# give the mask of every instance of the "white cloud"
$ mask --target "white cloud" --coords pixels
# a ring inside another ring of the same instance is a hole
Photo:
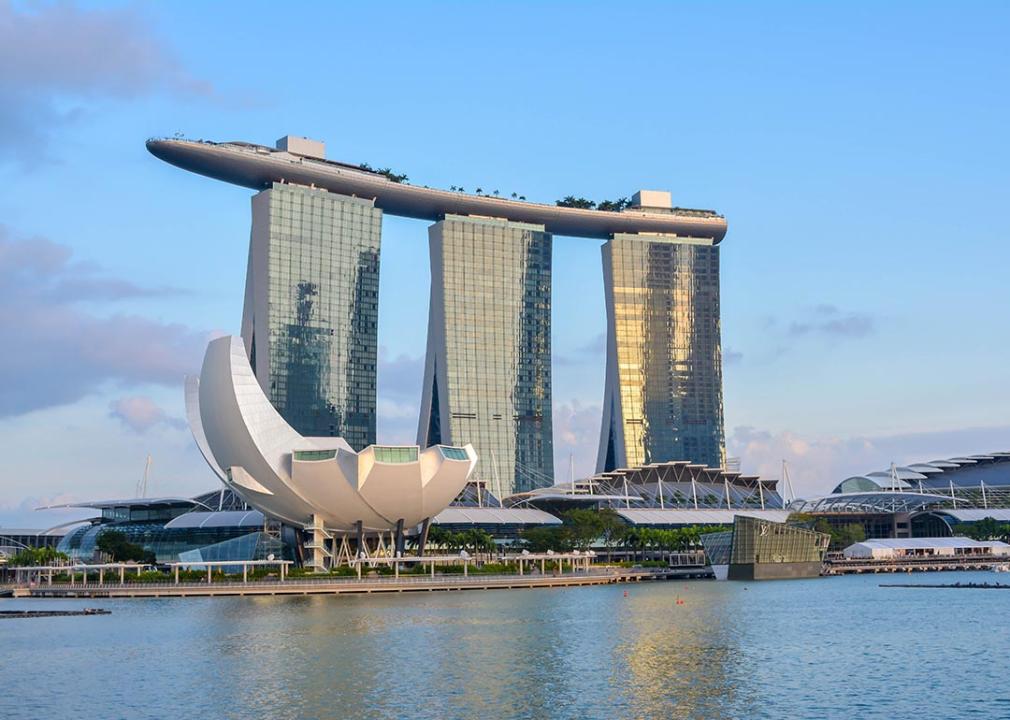
[[[143,433],[159,425],[165,425],[182,431],[188,426],[184,420],[169,415],[148,396],[127,396],[116,399],[110,403],[110,416],[119,420],[127,427],[139,433]]]
[[[0,0],[0,160],[17,159],[27,167],[37,164],[51,134],[57,127],[72,123],[84,114],[84,105],[97,99],[131,99],[161,91],[184,96],[209,97],[215,94],[210,84],[196,79],[187,72],[141,14],[129,8],[80,8],[68,2],[16,6],[7,0]]]
[[[886,436],[808,437],[792,431],[771,432],[748,427],[736,427],[727,438],[728,455],[741,458],[744,471],[770,478],[780,478],[782,459],[787,461],[792,482],[798,496],[809,496],[827,493],[841,481],[850,476],[888,468],[892,461],[899,465],[947,457],[1004,450],[1010,446],[1010,427],[971,428],[960,430],[912,433]]]
[[[574,461],[574,475],[577,479],[594,474],[600,434],[601,408],[597,405],[584,405],[574,399],[567,403],[554,404],[553,412],[555,480],[560,482],[568,481],[570,473],[570,463]]]
[[[151,382],[173,386],[179,384],[185,374],[197,370],[206,342],[206,334],[179,324],[170,324],[131,314],[97,315],[94,308],[113,301],[175,294],[171,288],[144,288],[127,281],[105,276],[95,266],[74,261],[69,247],[41,238],[11,239],[6,228],[0,225],[0,335],[7,346],[18,351],[0,353],[0,376],[10,379],[0,397],[0,417],[27,413],[35,410],[74,402],[110,383],[127,387]]]

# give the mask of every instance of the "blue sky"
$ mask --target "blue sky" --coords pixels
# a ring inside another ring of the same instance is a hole
[[[0,336],[6,339],[0,358],[0,525],[43,525],[64,515],[29,511],[40,502],[131,495],[151,453],[153,493],[182,495],[214,486],[182,423],[181,374],[197,368],[207,337],[239,330],[251,192],[179,171],[147,155],[142,141],[158,134],[264,143],[291,132],[325,140],[330,158],[393,167],[423,185],[494,189],[548,202],[567,194],[610,199],[642,188],[669,189],[678,205],[717,209],[729,218],[721,259],[727,441],[746,469],[775,477],[783,457],[801,491],[823,490],[847,475],[900,462],[1010,448],[1007,310],[1010,304],[1008,232],[1010,8],[1006,3],[635,3],[381,4],[11,3],[0,1]],[[594,462],[602,394],[604,313],[598,240],[556,237],[554,276],[554,399],[557,466],[587,472]],[[428,292],[426,224],[390,217],[384,223],[380,296],[380,441],[411,441],[416,423]]]

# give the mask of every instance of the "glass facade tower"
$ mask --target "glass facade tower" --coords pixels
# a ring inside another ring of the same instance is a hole
[[[684,460],[717,468],[725,466],[719,292],[719,252],[712,240],[658,235],[617,234],[602,247],[608,327],[606,380],[600,448],[596,465],[599,472],[651,463]]]
[[[484,482],[493,492],[504,495],[553,484],[553,458],[551,399],[551,272],[552,236],[541,225],[449,215],[429,228],[432,283],[429,316],[427,350],[418,436],[419,445],[472,443],[479,458],[472,480]]]
[[[242,334],[256,377],[272,404],[292,427],[305,436],[342,436],[356,451],[376,442],[376,375],[379,260],[382,212],[370,200],[347,197],[314,188],[276,183],[253,197],[253,220]]]

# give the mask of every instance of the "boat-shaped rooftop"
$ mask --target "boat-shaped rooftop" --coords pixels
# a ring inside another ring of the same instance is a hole
[[[350,164],[324,159],[321,143],[283,138],[275,148],[243,142],[214,142],[167,138],[149,140],[146,147],[156,157],[184,169],[213,178],[257,190],[268,188],[274,183],[281,182],[317,187],[339,194],[372,199],[377,207],[393,215],[436,221],[448,215],[468,215],[541,225],[554,234],[605,239],[615,234],[661,234],[721,241],[727,230],[726,219],[715,212],[671,207],[630,207],[616,211],[557,206],[514,199],[422,187],[394,180],[381,173]],[[642,197],[658,195],[644,190]]]

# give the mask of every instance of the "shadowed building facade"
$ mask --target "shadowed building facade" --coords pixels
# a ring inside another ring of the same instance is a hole
[[[375,443],[378,282],[382,212],[368,199],[352,198],[314,188],[275,183],[252,198],[253,219],[242,328],[242,336],[259,384],[282,417],[301,435],[343,437],[356,451]]]
[[[719,248],[709,239],[656,235],[616,234],[602,248],[608,329],[606,379],[600,449],[597,464],[598,472],[647,464],[680,460],[720,468],[725,466],[719,302]]]
[[[551,347],[550,340],[552,236],[541,225],[449,215],[428,229],[432,275],[426,358],[418,436],[420,445],[453,444],[457,438],[473,445],[479,458],[473,479],[484,482],[500,496],[553,484],[553,456],[551,398]]]

